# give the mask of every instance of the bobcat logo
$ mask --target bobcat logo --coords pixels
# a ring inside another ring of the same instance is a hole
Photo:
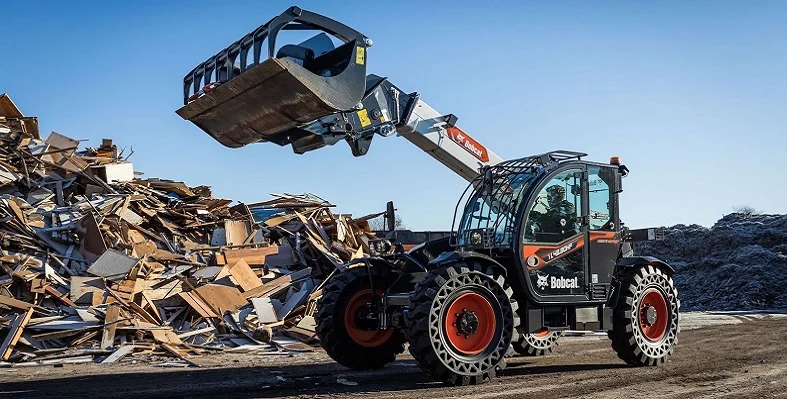
[[[549,275],[545,275],[545,276],[538,275],[537,278],[537,285],[540,289],[544,289],[548,286],[549,282],[548,284]]]

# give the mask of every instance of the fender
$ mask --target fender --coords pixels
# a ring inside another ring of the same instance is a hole
[[[393,270],[398,270],[398,268],[388,260],[378,257],[366,257],[362,258],[359,258],[352,260],[344,265],[347,269],[357,267],[362,267],[366,266],[366,261],[373,267],[382,267],[387,268]]]
[[[633,267],[639,265],[649,265],[657,267],[670,277],[674,275],[676,271],[672,266],[657,258],[650,256],[635,256],[631,257],[624,257],[619,259],[616,265],[616,270],[621,270]]]
[[[487,265],[491,266],[500,272],[503,276],[507,278],[507,269],[501,264],[494,259],[486,255],[480,253],[469,251],[451,251],[447,252],[444,252],[428,263],[429,269],[436,267],[445,265],[454,262],[462,260],[474,260]]]

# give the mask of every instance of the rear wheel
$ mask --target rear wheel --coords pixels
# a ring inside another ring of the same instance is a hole
[[[514,336],[519,322],[516,312],[518,305],[512,297],[513,291],[505,282],[505,278],[492,267],[485,267],[475,262],[459,262],[431,270],[423,281],[419,283],[411,297],[411,307],[407,315],[408,339],[411,353],[421,368],[435,378],[451,385],[462,385],[479,384],[489,380],[505,367],[504,358]]]
[[[613,315],[613,329],[608,332],[613,348],[621,359],[632,366],[653,366],[662,364],[672,354],[677,343],[677,335],[679,331],[679,303],[677,290],[671,278],[659,269],[649,265],[642,265],[623,271],[619,277],[621,283],[619,297]]]
[[[520,339],[512,344],[513,349],[519,354],[525,356],[542,356],[551,353],[558,344],[559,342],[559,338],[563,336],[563,331],[551,331],[545,330],[540,332],[520,335]]]
[[[377,329],[377,319],[368,317],[376,312],[370,308],[373,297],[366,267],[356,267],[334,277],[324,288],[322,297],[319,301],[316,316],[317,332],[321,345],[326,351],[328,355],[342,365],[359,370],[377,369],[395,360],[396,356],[404,351],[404,338],[401,332],[395,329],[381,330]],[[383,293],[395,280],[396,275],[386,268],[372,266],[371,271],[376,293],[379,298]]]

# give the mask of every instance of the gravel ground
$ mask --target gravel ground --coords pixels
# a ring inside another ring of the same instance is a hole
[[[684,327],[675,355],[665,366],[658,368],[631,368],[622,363],[612,351],[605,336],[566,337],[553,355],[537,358],[509,358],[509,365],[499,378],[480,386],[460,388],[443,387],[424,376],[409,356],[401,356],[400,360],[382,370],[355,373],[335,364],[321,351],[293,356],[224,354],[206,357],[203,368],[162,368],[140,362],[101,366],[93,364],[0,369],[0,398],[126,398],[211,398],[234,399],[269,398],[411,398],[415,396],[434,398],[468,397],[473,398],[623,398],[646,397],[681,398],[722,397],[750,398],[787,397],[787,316],[778,314],[766,315],[755,313],[684,313]]]

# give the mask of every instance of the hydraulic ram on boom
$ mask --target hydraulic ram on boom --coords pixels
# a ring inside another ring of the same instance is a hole
[[[238,147],[257,142],[272,142],[282,146],[289,144],[296,153],[300,154],[345,140],[350,146],[354,156],[366,155],[375,135],[404,137],[468,181],[477,177],[481,168],[499,163],[502,159],[456,126],[456,118],[453,114],[442,115],[423,101],[418,93],[405,93],[385,78],[372,74],[366,75],[369,48],[373,41],[360,33],[334,20],[294,7],[284,12],[194,68],[184,79],[184,106],[176,112],[182,117],[192,122],[225,146]],[[302,43],[279,46],[276,40],[281,30],[310,30],[320,32]],[[337,47],[331,37],[340,43]]]

